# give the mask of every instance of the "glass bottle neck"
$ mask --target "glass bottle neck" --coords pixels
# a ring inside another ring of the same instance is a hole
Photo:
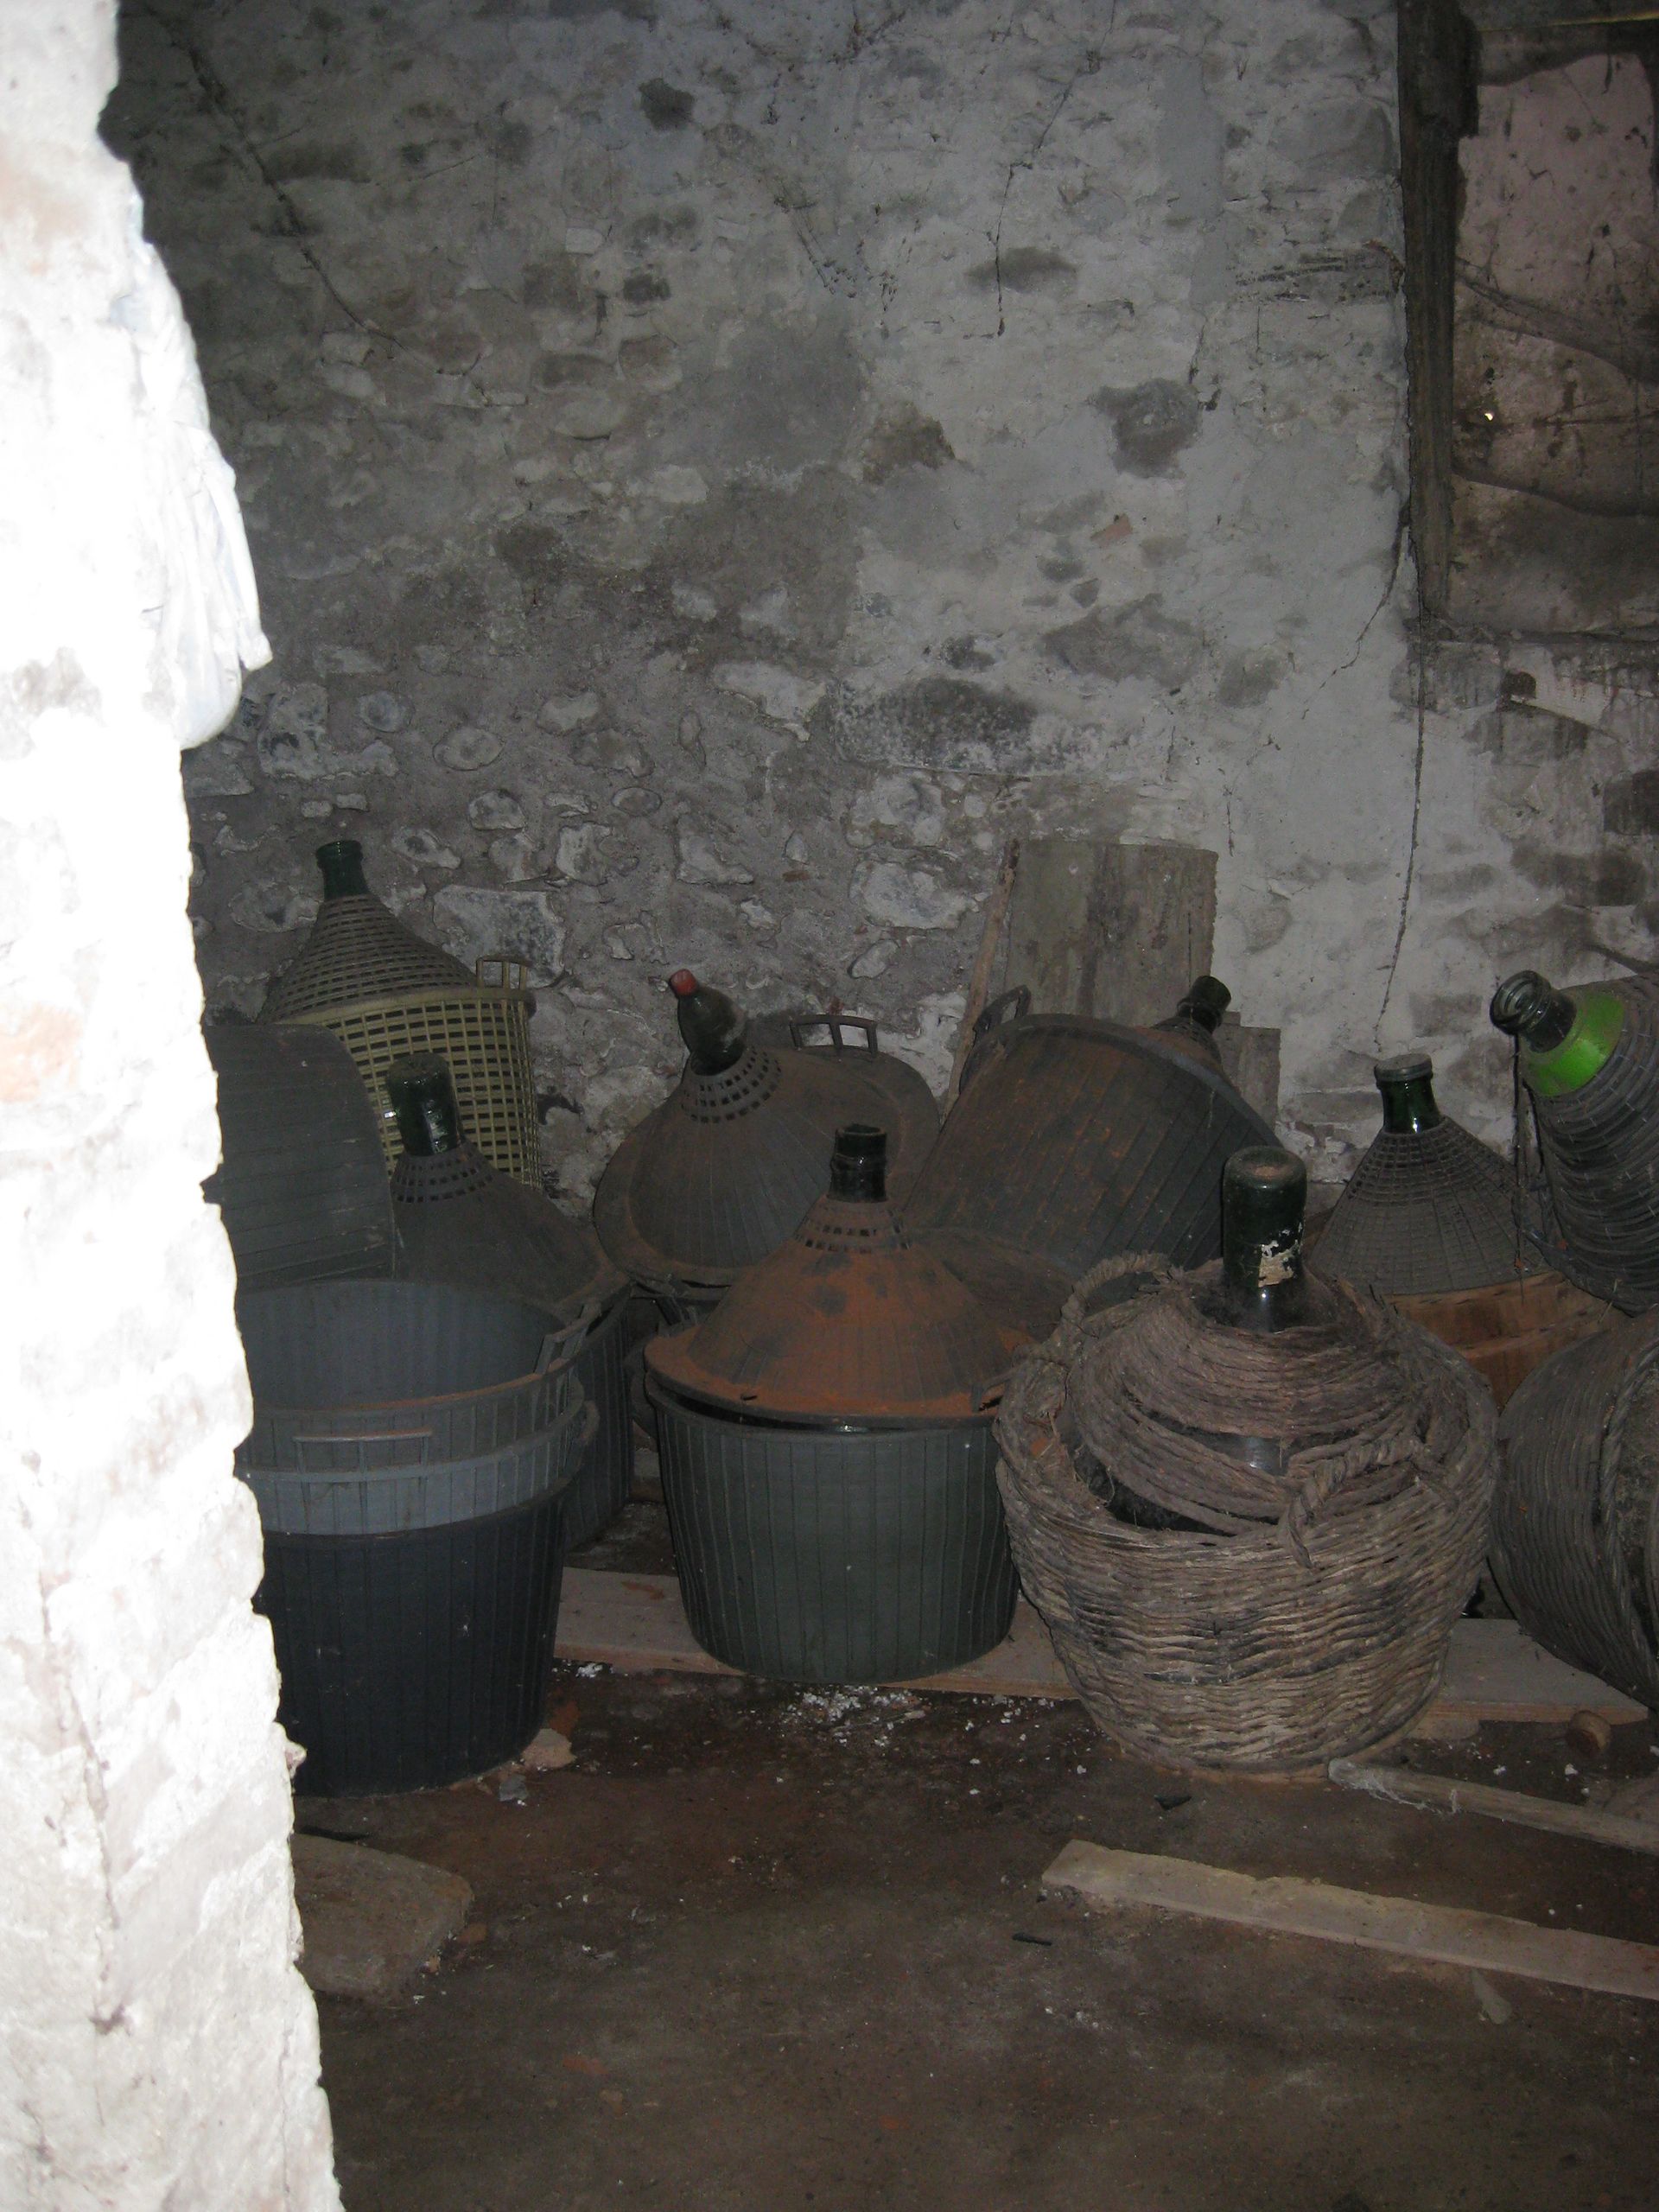
[[[370,895],[365,874],[361,846],[353,840],[341,840],[319,846],[315,856],[322,875],[322,894],[325,901],[346,897]]]
[[[1569,1095],[1584,1088],[1604,1067],[1623,1033],[1625,1003],[1611,989],[1592,987],[1571,994],[1556,990],[1536,971],[1522,971],[1501,983],[1490,1009],[1495,1027],[1519,1039],[1522,1077],[1535,1096],[1541,1099]]]
[[[857,1203],[884,1203],[887,1194],[887,1132],[871,1124],[852,1124],[837,1131],[830,1163],[830,1195],[836,1199]]]
[[[387,1073],[387,1090],[404,1152],[416,1157],[435,1156],[457,1150],[463,1141],[453,1084],[448,1069],[440,1062],[397,1065]]]
[[[1432,1075],[1424,1074],[1406,1077],[1384,1078],[1378,1082],[1382,1107],[1382,1127],[1385,1133],[1417,1135],[1436,1127],[1443,1118],[1434,1097]]]
[[[1302,1251],[1307,1176],[1301,1162],[1285,1151],[1263,1147],[1249,1148],[1229,1160],[1223,1179],[1223,1258],[1219,1315],[1229,1325],[1255,1333],[1270,1333],[1298,1325],[1307,1319],[1309,1299]]]

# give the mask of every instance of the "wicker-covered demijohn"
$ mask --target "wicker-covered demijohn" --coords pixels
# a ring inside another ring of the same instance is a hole
[[[1492,1565],[1500,1588],[1526,1631],[1552,1653],[1598,1675],[1650,1707],[1659,1707],[1659,1313],[1619,1324],[1559,1353],[1529,1375],[1506,1408],[1501,1426],[1501,1466],[1492,1517]]]
[[[1585,1291],[1632,1314],[1659,1306],[1659,987],[1649,979],[1630,978],[1559,991],[1529,969],[1505,979],[1491,1002],[1493,1022],[1517,1041],[1520,1073],[1529,1091],[1560,1248],[1560,1270]]]
[[[391,1109],[385,1077],[394,1061],[434,1053],[448,1064],[466,1135],[492,1166],[539,1191],[541,1166],[529,1020],[532,1007],[523,963],[503,957],[479,962],[476,972],[409,929],[366,887],[360,845],[341,839],[317,849],[325,894],[314,928],[291,965],[273,982],[258,1018],[262,1023],[306,1025],[332,1031],[346,1044],[379,1115],[382,1143],[389,1169],[404,1148]]]
[[[1021,1583],[1046,1620],[1063,1664],[1102,1730],[1143,1754],[1184,1766],[1286,1771],[1306,1769],[1372,1744],[1408,1721],[1436,1689],[1450,1634],[1479,1573],[1493,1472],[1494,1411],[1487,1387],[1455,1355],[1365,1293],[1309,1281],[1306,1319],[1271,1336],[1227,1326],[1214,1313],[1221,1264],[1175,1278],[1160,1260],[1109,1261],[1072,1297],[1058,1332],[1015,1373],[997,1421],[1002,1492]]]

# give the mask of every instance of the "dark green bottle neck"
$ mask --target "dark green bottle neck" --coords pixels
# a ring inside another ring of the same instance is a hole
[[[1564,1042],[1573,1027],[1578,1009],[1572,995],[1556,989],[1537,971],[1521,971],[1501,982],[1491,1001],[1491,1017],[1496,1027],[1518,1039],[1535,1054],[1548,1053]]]
[[[1223,1260],[1219,1316],[1230,1325],[1255,1333],[1271,1333],[1305,1322],[1308,1313],[1308,1289],[1303,1259],[1303,1235],[1307,1188],[1306,1167],[1293,1154],[1275,1147],[1260,1147],[1237,1152],[1227,1161],[1223,1178]]]
[[[887,1132],[870,1124],[852,1124],[837,1130],[830,1163],[830,1195],[835,1198],[857,1203],[884,1203],[887,1194]]]
[[[456,1099],[449,1071],[443,1061],[434,1058],[396,1063],[386,1075],[387,1090],[404,1151],[416,1157],[435,1156],[456,1150],[463,1141]]]
[[[1230,1004],[1231,995],[1227,987],[1214,976],[1206,975],[1195,978],[1176,1008],[1176,1020],[1213,1037]]]
[[[1419,1134],[1436,1127],[1443,1118],[1434,1098],[1432,1073],[1405,1077],[1378,1077],[1378,1086],[1382,1099],[1383,1131],[1391,1134]]]
[[[364,871],[362,849],[355,840],[340,840],[317,847],[315,855],[322,876],[324,900],[370,894]]]

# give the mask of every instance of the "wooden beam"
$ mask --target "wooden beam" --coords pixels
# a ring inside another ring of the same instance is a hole
[[[1483,1719],[1533,1721],[1562,1726],[1580,1709],[1599,1712],[1615,1726],[1647,1719],[1645,1707],[1547,1654],[1523,1637],[1514,1623],[1464,1620],[1454,1627],[1440,1692],[1421,1719],[1423,1726]],[[565,1570],[558,1621],[557,1656],[571,1663],[604,1663],[625,1672],[733,1672],[702,1650],[690,1636],[675,1576],[573,1568]],[[1007,1639],[982,1658],[917,1685],[926,1690],[1069,1700],[1077,1694],[1060,1665],[1039,1614],[1021,1599]]]
[[[1476,126],[1474,35],[1452,0],[1400,0],[1398,67],[1410,446],[1410,518],[1421,608],[1431,617],[1445,613],[1450,585],[1452,552],[1453,335],[1459,138]]]
[[[1379,1763],[1340,1758],[1330,1764],[1330,1778],[1340,1786],[1394,1802],[1442,1814],[1469,1813],[1577,1840],[1659,1856],[1659,1824],[1590,1807],[1560,1803],[1535,1796]]]
[[[959,1091],[963,1070],[974,1042],[974,1028],[986,1008],[995,973],[1019,864],[1020,840],[1011,838],[1006,845],[997,880],[987,905],[979,950],[971,972],[946,1096],[947,1104],[954,1100]]]
[[[1278,1935],[1307,1937],[1626,1997],[1659,2001],[1659,1948],[1563,1929],[1548,1929],[1507,1917],[1359,1891],[1291,1877],[1260,1878],[1196,1862],[1109,1849],[1075,1840],[1066,1846],[1042,1878],[1045,1889],[1070,1892],[1095,1905],[1150,1907]]]

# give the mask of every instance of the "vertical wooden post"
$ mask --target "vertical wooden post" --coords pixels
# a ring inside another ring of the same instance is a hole
[[[1459,141],[1477,125],[1474,32],[1452,0],[1399,0],[1399,119],[1403,207],[1410,452],[1410,522],[1421,613],[1436,616],[1446,611],[1452,550],[1453,315],[1459,192]]]

